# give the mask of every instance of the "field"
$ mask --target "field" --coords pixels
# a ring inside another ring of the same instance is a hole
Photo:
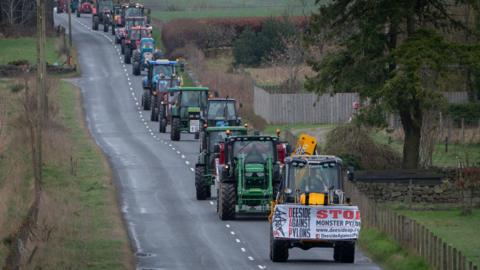
[[[24,38],[6,39],[0,39],[0,46],[1,50],[0,57],[0,65],[4,65],[12,61],[17,60],[28,60],[31,64],[36,62],[36,39],[29,37],[22,37]],[[56,52],[55,38],[48,38],[46,48],[47,63],[52,64],[60,60]]]
[[[165,21],[181,18],[207,18],[230,17],[255,17],[268,16],[291,15],[308,15],[315,9],[314,0],[307,0],[303,1],[299,0],[223,0],[200,0],[195,2],[183,0],[174,1],[170,0],[160,2],[153,0],[145,0],[145,4],[152,8],[152,16],[157,19]]]
[[[461,251],[468,258],[473,261],[476,265],[480,265],[480,237],[478,233],[478,226],[480,223],[480,209],[475,209],[472,216],[464,216],[460,215],[460,210],[454,209],[450,210],[422,211],[401,211],[401,213],[418,221],[428,227],[428,229]]]

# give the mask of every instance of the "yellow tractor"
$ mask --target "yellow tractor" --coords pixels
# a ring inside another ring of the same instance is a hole
[[[306,134],[301,134],[293,154],[285,160],[280,185],[276,197],[272,203],[269,217],[270,227],[270,259],[275,262],[284,262],[288,260],[290,248],[296,247],[306,250],[313,248],[333,248],[333,260],[344,263],[353,263],[355,255],[355,243],[359,236],[361,222],[359,208],[350,204],[350,199],[346,197],[343,191],[342,170],[342,161],[336,156],[316,155],[316,139]]]

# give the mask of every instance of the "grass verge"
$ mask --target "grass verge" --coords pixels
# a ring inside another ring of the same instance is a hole
[[[409,270],[413,269],[418,270],[426,270],[430,269],[429,265],[421,258],[411,254],[404,249],[395,241],[389,237],[389,236],[374,229],[364,228],[361,231],[359,242],[360,247],[372,258],[385,269],[390,270]]]
[[[450,209],[452,210],[406,211],[399,211],[403,214],[414,219],[424,225],[433,233],[452,245],[454,247],[461,251],[465,256],[475,264],[480,266],[480,238],[478,234],[478,227],[480,223],[480,209],[474,209],[473,214],[469,216],[464,216],[460,214],[460,210],[456,209]]]
[[[52,245],[45,251],[45,258],[57,257],[48,263],[52,268],[77,269],[127,269],[131,267],[133,262],[129,248],[128,239],[115,199],[115,190],[112,180],[111,172],[103,155],[91,138],[83,122],[83,115],[81,110],[79,90],[68,82],[62,81],[59,84],[58,100],[61,122],[67,130],[67,135],[72,147],[72,155],[76,165],[70,168],[51,166],[45,168],[45,180],[46,191],[57,203],[67,217],[61,225],[62,229],[54,239],[59,241],[57,245]],[[64,256],[54,256],[63,252]],[[73,176],[71,170],[75,170]]]

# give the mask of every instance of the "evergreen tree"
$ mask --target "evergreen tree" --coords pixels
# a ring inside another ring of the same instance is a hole
[[[309,63],[317,75],[307,79],[306,88],[321,94],[351,91],[358,92],[362,98],[368,98],[372,106],[379,106],[399,114],[405,134],[403,153],[403,168],[417,168],[419,161],[419,151],[423,114],[429,110],[437,107],[444,101],[441,93],[434,87],[441,81],[443,73],[453,66],[478,66],[479,46],[447,42],[441,34],[451,31],[469,31],[466,25],[451,15],[451,9],[463,4],[470,4],[474,9],[478,8],[475,1],[468,2],[440,0],[408,0],[402,1],[380,0],[336,0],[320,5],[321,1],[317,0],[319,12],[312,17],[308,41],[312,46],[321,41],[336,45],[336,49],[328,53],[320,60]]]

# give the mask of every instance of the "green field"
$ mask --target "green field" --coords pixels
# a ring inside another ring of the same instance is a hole
[[[36,62],[36,39],[32,37],[22,37],[24,38],[6,39],[0,39],[0,46],[1,50],[0,57],[0,65],[3,65],[15,60],[28,60],[31,64]],[[55,42],[55,38],[47,38],[46,52],[47,62],[51,64],[56,63],[59,59],[57,52],[56,54]]]
[[[440,237],[448,243],[462,252],[466,257],[474,262],[478,266],[480,266],[480,236],[478,232],[478,227],[480,224],[480,209],[475,209],[472,216],[464,216],[460,215],[460,210],[453,210],[421,211],[401,211],[401,213],[418,221],[424,225],[436,235]]]
[[[315,9],[314,0],[308,0],[304,1],[296,0],[210,0],[191,1],[181,0],[174,1],[170,0],[160,2],[153,0],[146,0],[145,4],[152,9],[152,16],[157,19],[164,21],[181,18],[209,18],[232,17],[257,17],[287,15],[308,15]]]

